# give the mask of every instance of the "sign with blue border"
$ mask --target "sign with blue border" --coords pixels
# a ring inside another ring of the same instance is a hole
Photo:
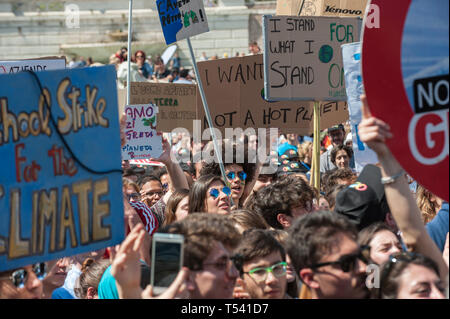
[[[208,32],[209,30],[208,24],[204,7],[203,0],[157,0],[156,2],[162,28],[166,43],[168,45],[177,41],[203,33]]]
[[[100,249],[120,243],[124,237],[123,200],[121,177],[121,154],[117,99],[116,74],[113,66],[38,72],[33,74],[26,72],[9,75],[0,75],[0,207],[0,271],[40,262]]]

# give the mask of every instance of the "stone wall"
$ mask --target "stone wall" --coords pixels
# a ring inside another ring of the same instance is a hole
[[[50,55],[78,55],[91,56],[96,60],[107,62],[107,58],[120,47],[127,45],[128,16],[128,1],[107,1],[116,4],[104,11],[99,11],[102,1],[86,1],[74,1],[81,9],[80,13],[79,28],[70,28],[67,23],[67,18],[63,11],[26,11],[27,6],[22,6],[21,13],[6,10],[5,3],[0,9],[0,59],[19,59]],[[273,14],[275,10],[275,2],[269,3],[259,7],[254,5],[244,6],[244,0],[219,0],[219,6],[213,7],[205,5],[210,31],[206,33],[190,38],[197,58],[204,52],[209,56],[216,55],[223,58],[224,54],[232,57],[238,52],[248,52],[248,42],[256,40],[262,45],[260,25],[261,14]],[[157,11],[144,6],[156,1],[141,0],[133,0],[133,49],[145,49],[151,53],[160,53],[166,48],[158,16]],[[178,41],[180,57],[185,64],[189,63],[190,59],[186,40]],[[28,1],[28,8],[39,4],[39,1]],[[9,1],[10,6],[26,1]],[[61,1],[67,4],[71,1]],[[88,10],[82,9],[93,8]]]

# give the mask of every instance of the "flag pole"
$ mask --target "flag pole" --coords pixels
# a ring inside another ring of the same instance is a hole
[[[225,172],[224,165],[222,161],[222,157],[221,150],[218,145],[212,120],[207,102],[202,83],[199,71],[197,65],[193,49],[191,43],[190,38],[188,37],[186,38],[190,53],[197,82],[203,104],[204,109],[209,127],[211,136],[212,138],[215,151],[216,158],[218,162],[224,182],[228,185],[230,185],[226,177]],[[233,201],[230,196],[231,204],[233,206]]]
[[[131,85],[130,84],[131,74],[130,70],[131,64],[131,52],[132,32],[132,16],[133,4],[133,0],[129,0],[129,11],[128,32],[128,40],[127,67],[127,103],[125,104],[129,105],[130,103],[130,89]]]

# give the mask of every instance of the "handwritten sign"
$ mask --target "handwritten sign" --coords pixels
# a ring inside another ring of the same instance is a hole
[[[313,129],[313,102],[307,101],[297,101],[269,102],[264,99],[264,74],[263,55],[250,56],[199,62],[198,66],[214,127],[220,130],[224,134],[226,128],[255,128],[282,128],[285,132],[306,135],[312,134]],[[321,116],[321,128],[325,129],[339,123],[345,122],[348,118],[348,113],[345,102],[324,102],[320,104]],[[201,99],[198,98],[197,112],[202,120],[202,128],[208,127]]]
[[[264,63],[265,87],[266,99],[270,101],[289,100],[326,101],[346,101],[344,74],[342,63],[341,44],[359,41],[361,22],[358,18],[314,17],[282,16],[264,15],[263,19],[265,52],[264,57]]]
[[[167,45],[189,37],[209,31],[208,23],[206,17],[203,0],[157,0],[157,6],[161,24],[166,42]]]
[[[117,98],[114,66],[92,68],[39,72],[35,73],[44,88],[41,93],[36,79],[30,74],[25,72],[11,75],[0,75],[0,156],[1,160],[0,171],[0,271],[34,263],[95,250],[120,243],[124,236],[119,123],[117,111]],[[61,139],[63,138],[78,160],[71,156]]]
[[[355,169],[360,173],[366,164],[376,164],[378,161],[377,154],[359,139],[358,130],[358,126],[362,119],[360,95],[364,93],[362,77],[360,69],[361,55],[361,46],[359,41],[354,43],[342,45],[342,50],[346,90],[348,99],[347,100],[351,125],[353,147],[355,162]]]
[[[41,58],[25,60],[12,60],[0,61],[0,74],[11,74],[29,70],[34,72],[43,71],[48,71],[52,70],[65,69],[66,65],[65,58],[51,57],[46,58]]]
[[[147,104],[145,105],[129,105],[125,107],[125,113],[127,116],[126,128],[125,129],[126,143],[124,147],[122,147],[122,160],[157,158],[162,154],[162,140],[154,128],[157,119],[158,107],[153,104]]]
[[[158,83],[138,82],[131,82],[130,93],[130,104],[147,104],[151,103],[157,106],[159,111],[158,116],[158,122],[156,126],[157,131],[162,132],[170,132],[176,128],[185,128],[191,133],[193,129],[193,120],[198,119],[196,107],[197,101],[197,92],[195,84]]]
[[[301,16],[354,16],[352,17],[358,16],[362,18],[364,14],[367,3],[367,0],[277,0],[276,15],[299,15],[300,10],[301,8]]]

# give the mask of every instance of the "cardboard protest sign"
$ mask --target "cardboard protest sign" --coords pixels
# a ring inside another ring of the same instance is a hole
[[[394,1],[385,1],[375,0],[370,3],[380,7],[380,28],[371,28],[365,25],[363,36],[362,59],[362,72],[368,103],[372,114],[390,125],[394,138],[385,142],[403,168],[420,184],[436,195],[448,201],[449,197],[449,32],[448,24],[449,18],[449,1],[404,0]]]
[[[197,103],[197,93],[195,84],[156,83],[142,82],[131,82],[130,91],[130,104],[147,104],[151,103],[157,105],[159,110],[156,128],[158,132],[170,132],[176,128],[185,128],[191,133],[193,129],[193,120],[198,119],[196,107]]]
[[[244,130],[248,128],[280,128],[287,132],[308,135],[313,132],[313,102],[307,101],[297,101],[269,102],[264,99],[263,55],[253,55],[249,56],[199,62],[198,66],[214,127],[220,130],[224,134],[226,128],[240,128]],[[322,102],[321,107],[321,128],[325,129],[335,124],[344,122],[349,118],[345,102]],[[202,120],[202,128],[208,127],[203,110],[202,100],[198,98],[197,112]]]
[[[125,130],[126,143],[122,148],[122,160],[158,158],[162,153],[162,140],[154,128],[157,122],[158,107],[153,104],[141,104],[139,105],[129,105],[125,107],[125,113],[127,116],[127,120]]]
[[[367,4],[367,0],[277,0],[276,15],[290,15],[313,16],[338,16],[363,17]],[[301,15],[299,13],[301,8]]]
[[[264,74],[266,99],[270,101],[289,100],[328,101],[345,101],[346,97],[344,75],[340,45],[358,41],[360,36],[361,21],[356,18],[317,17],[279,16],[263,15],[264,44],[265,49],[264,60]]]
[[[66,69],[66,61],[64,57],[44,57],[46,58],[41,58],[22,60],[8,60],[0,61],[0,74],[11,74],[29,70],[34,72],[41,71],[46,71],[62,69]]]
[[[119,124],[117,110],[117,98],[114,66],[41,72],[34,73],[43,87],[42,93],[37,80],[32,74],[24,72],[10,75],[0,75],[0,156],[1,160],[0,171],[0,271],[99,249],[120,243],[124,239],[123,204]],[[71,156],[67,147],[71,149],[75,157]]]
[[[361,46],[359,41],[354,43],[342,45],[342,50],[344,70],[345,81],[349,114],[351,125],[353,147],[356,171],[361,172],[364,166],[368,164],[376,164],[378,160],[376,153],[372,150],[364,143],[359,139],[358,130],[358,126],[362,119],[361,108],[361,102],[360,97],[364,90],[363,87],[363,82],[360,69],[361,53]]]
[[[167,45],[189,37],[209,31],[208,23],[206,17],[203,0],[156,0],[160,20],[166,42]]]

